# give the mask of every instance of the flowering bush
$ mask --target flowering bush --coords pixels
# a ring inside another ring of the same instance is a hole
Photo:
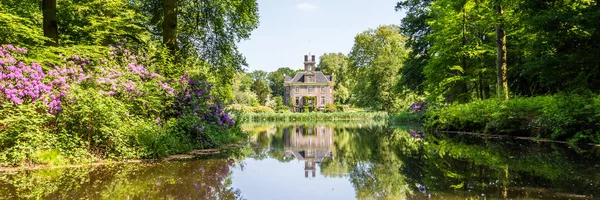
[[[28,50],[10,45],[0,46],[0,115],[0,162],[16,163],[26,161],[36,162],[36,155],[51,155],[57,158],[70,159],[67,163],[93,160],[97,158],[127,158],[154,157],[183,152],[195,147],[200,148],[212,147],[239,139],[241,131],[226,112],[218,99],[210,96],[212,85],[206,81],[190,78],[186,73],[178,80],[170,80],[152,70],[153,62],[145,54],[134,52],[124,45],[120,44],[110,48],[107,58],[91,61],[77,56],[63,57],[60,65],[44,67],[34,61],[29,64],[23,62]]]
[[[187,73],[180,78],[181,92],[177,93],[175,104],[178,115],[185,115],[187,114],[197,116],[201,116],[204,121],[216,123],[216,124],[225,128],[234,126],[234,121],[225,111],[219,100],[210,95],[212,84],[202,80],[202,81],[191,78]]]
[[[90,77],[83,73],[81,66],[70,61],[71,66],[64,66],[60,67],[56,66],[46,74],[39,63],[32,63],[28,66],[22,62],[18,62],[10,53],[27,53],[27,49],[16,48],[9,44],[0,47],[0,93],[4,98],[9,100],[14,104],[28,103],[40,100],[44,102],[48,107],[48,113],[55,114],[62,110],[62,101],[65,97],[73,83],[79,83]]]
[[[427,102],[415,102],[417,103],[413,103],[409,108],[409,112],[412,113],[422,113],[426,110],[427,106]]]

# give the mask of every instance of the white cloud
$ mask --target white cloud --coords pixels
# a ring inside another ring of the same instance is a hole
[[[297,4],[297,7],[299,10],[308,11],[314,10],[318,8],[316,5],[309,3],[305,2],[303,3]]]

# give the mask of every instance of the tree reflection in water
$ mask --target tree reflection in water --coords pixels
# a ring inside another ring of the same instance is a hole
[[[204,159],[200,160],[139,164],[128,164],[106,165],[94,167],[62,168],[20,172],[13,174],[0,174],[0,189],[2,193],[0,199],[19,199],[23,198],[32,199],[237,199],[241,198],[241,191],[230,188],[231,182],[229,167],[235,163],[227,159]]]
[[[347,177],[355,188],[357,199],[396,199],[447,198],[453,199],[476,198],[541,198],[566,199],[599,197],[600,192],[599,148],[590,146],[574,147],[551,143],[538,143],[530,141],[519,141],[508,139],[486,138],[475,136],[450,135],[423,133],[419,127],[409,126],[397,126],[393,128],[382,126],[360,127],[335,125],[331,150],[332,156],[323,158],[319,164],[319,175],[332,178]],[[288,144],[272,143],[268,150],[279,158],[283,154]],[[276,127],[278,133],[283,128],[283,136],[274,133],[271,142],[282,137],[285,142],[287,130],[295,129],[298,125]],[[293,130],[290,139],[294,142]]]
[[[66,168],[26,171],[15,173],[0,173],[0,199],[30,198],[37,199],[236,199],[242,198],[242,191],[233,188],[231,183],[236,181],[231,170],[238,160],[241,170],[234,173],[254,173],[250,171],[243,171],[245,159],[254,159],[257,165],[266,164],[268,160],[276,159],[282,167],[299,170],[299,166],[289,161],[299,160],[304,171],[292,172],[305,175],[299,179],[275,179],[277,184],[286,183],[290,185],[305,181],[322,181],[326,179],[338,179],[347,184],[348,190],[354,190],[356,199],[421,199],[426,198],[463,199],[467,198],[558,199],[585,199],[600,197],[600,148],[591,146],[568,146],[563,144],[492,138],[478,136],[425,133],[417,126],[392,126],[336,123],[332,124],[283,124],[246,127],[252,136],[248,147],[239,149],[243,156],[232,158],[230,154],[196,160],[169,162],[105,165],[94,167]],[[278,187],[273,184],[265,187]],[[259,166],[268,170],[268,166]]]

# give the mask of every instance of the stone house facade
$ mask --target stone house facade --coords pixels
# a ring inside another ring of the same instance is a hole
[[[312,102],[312,98],[307,98],[309,108],[315,105],[314,110],[323,110],[326,104],[333,104],[334,100],[334,84],[333,75],[326,75],[319,71],[315,71],[315,63],[316,65],[315,55],[310,56],[305,54],[304,59],[304,72],[298,72],[294,77],[284,76],[284,94],[283,103],[288,106],[293,105],[293,111],[302,111],[304,108],[304,99],[309,96],[315,98],[316,103]]]

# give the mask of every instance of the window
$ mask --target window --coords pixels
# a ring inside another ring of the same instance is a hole
[[[325,88],[327,88],[325,86],[321,86],[321,91],[322,93],[325,92]]]
[[[296,97],[295,102],[296,102],[296,106],[300,105],[299,104],[299,97]]]
[[[329,93],[333,93],[332,89],[331,87]]]
[[[308,93],[312,93],[313,87],[314,86],[308,86]]]
[[[312,76],[307,76],[308,80],[308,82],[314,82],[312,80]]]
[[[325,105],[325,96],[321,96],[321,105]]]
[[[295,89],[295,93],[299,93],[299,86],[296,86]]]

